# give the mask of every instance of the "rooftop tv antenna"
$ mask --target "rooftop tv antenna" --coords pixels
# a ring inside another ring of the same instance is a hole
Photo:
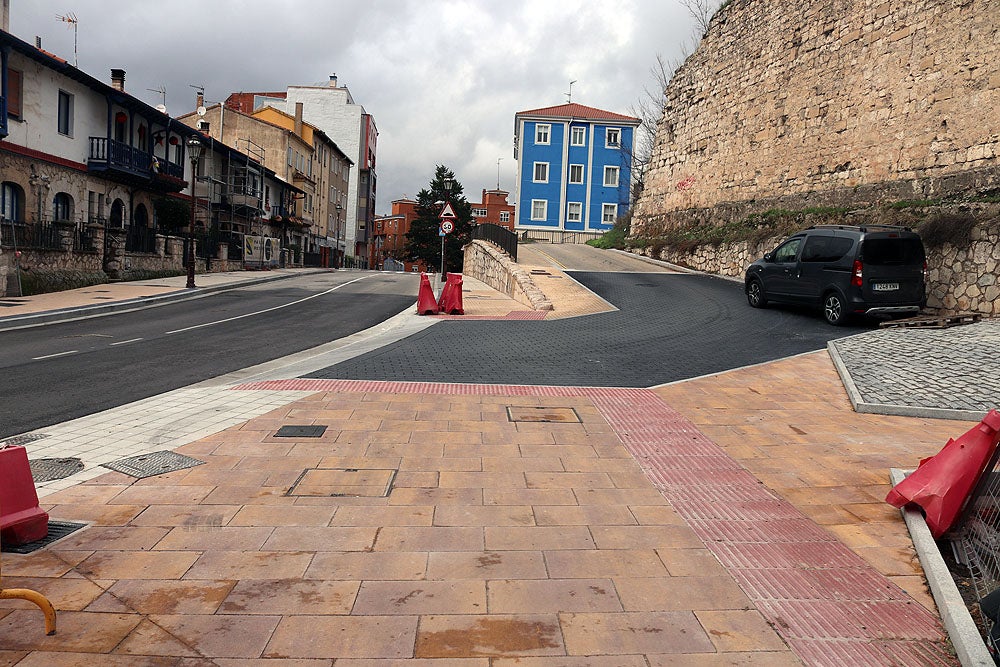
[[[161,96],[161,103],[165,108],[165,101],[166,91],[165,86],[161,85],[157,88],[147,88],[148,91],[156,93]]]
[[[576,80],[571,80],[569,83],[569,90],[567,93],[563,93],[567,96],[567,103],[571,103],[572,101],[572,89],[573,85],[578,81]]]
[[[78,25],[79,21],[74,13],[71,12],[64,15],[56,15],[56,19],[66,23],[71,24],[74,30],[74,67],[78,67]]]

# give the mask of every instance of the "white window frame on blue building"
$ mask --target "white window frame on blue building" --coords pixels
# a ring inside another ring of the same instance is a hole
[[[615,188],[619,186],[620,174],[620,167],[608,165],[604,167],[604,178],[603,183],[604,187],[613,187]],[[608,177],[613,175],[613,179]]]
[[[606,139],[605,148],[621,148],[621,128],[610,128],[606,128]]]
[[[549,183],[549,170],[550,162],[533,162],[533,183]]]
[[[573,126],[571,129],[571,135],[570,146],[586,146],[586,128],[582,126]]]
[[[531,221],[545,221],[547,218],[547,207],[548,201],[544,199],[531,199]]]
[[[536,124],[535,129],[535,145],[549,145],[551,138],[551,125],[547,124]]]
[[[584,184],[585,165],[581,164],[569,164],[569,173],[568,182],[571,184]]]
[[[567,214],[566,221],[569,223],[577,223],[582,222],[583,216],[583,206],[582,202],[567,202]]]
[[[617,216],[617,212],[618,208],[617,204],[611,203],[604,203],[602,206],[602,224],[613,224]]]

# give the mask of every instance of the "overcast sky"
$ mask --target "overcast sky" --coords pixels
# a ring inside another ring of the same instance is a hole
[[[195,85],[204,86],[208,103],[223,101],[233,91],[282,91],[289,85],[323,84],[333,73],[375,119],[379,132],[377,152],[378,213],[388,213],[392,199],[415,196],[433,177],[435,165],[444,164],[455,171],[468,199],[476,202],[483,188],[496,188],[498,175],[500,188],[513,192],[516,172],[512,143],[515,112],[565,103],[572,79],[572,102],[627,114],[653,82],[650,72],[658,54],[673,62],[690,50],[694,23],[679,0],[375,0],[348,2],[340,0],[11,0],[10,32],[31,44],[40,35],[44,49],[74,62],[74,27],[56,18],[71,13],[78,19],[78,67],[94,77],[109,82],[111,67],[126,69],[126,91],[152,106],[161,103],[161,95],[148,89],[165,89],[167,110],[173,117],[195,110]]]

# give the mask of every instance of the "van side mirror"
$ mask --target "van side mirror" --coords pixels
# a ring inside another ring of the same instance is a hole
[[[763,258],[765,262],[773,262],[774,260],[774,252],[772,251],[764,254]]]

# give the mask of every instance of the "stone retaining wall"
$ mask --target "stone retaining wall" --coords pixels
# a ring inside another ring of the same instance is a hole
[[[535,284],[529,273],[512,261],[508,255],[489,243],[483,241],[475,240],[464,247],[464,257],[463,274],[478,279],[494,289],[509,296],[534,310],[552,310],[554,306]]]
[[[993,317],[1000,317],[1000,225],[995,222],[974,226],[971,232],[971,245],[962,249],[950,244],[927,249],[927,308],[945,314],[960,312],[974,312]],[[780,243],[784,237],[775,237],[756,244],[745,242],[701,246],[688,254],[665,248],[656,253],[649,248],[632,251],[640,254],[704,272],[733,277],[742,277],[747,266]]]

